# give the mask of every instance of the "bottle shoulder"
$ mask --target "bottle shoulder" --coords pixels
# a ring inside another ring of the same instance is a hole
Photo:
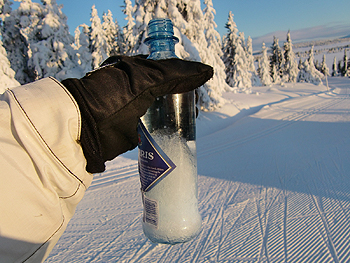
[[[168,59],[173,58],[178,58],[175,53],[176,52],[168,51],[156,51],[158,52],[153,52],[149,55],[147,59],[158,60]]]

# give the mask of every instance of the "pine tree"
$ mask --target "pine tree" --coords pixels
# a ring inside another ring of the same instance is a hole
[[[271,76],[272,74],[271,78],[273,83],[278,84],[282,83],[282,82],[279,72],[277,70],[276,64],[273,64],[272,72]]]
[[[313,47],[310,51],[310,57],[303,62],[302,68],[300,70],[298,74],[297,81],[298,82],[302,82],[311,83],[316,85],[320,85],[322,82],[321,78],[323,77],[322,73],[321,73],[317,70],[312,62],[311,62],[311,66],[309,61],[311,61],[310,58],[311,57],[313,57],[313,55],[311,55],[311,50],[313,53]]]
[[[341,74],[343,74],[342,70],[343,70],[341,63],[341,60],[339,60],[338,63],[338,68],[337,66],[338,70],[338,75],[340,76],[344,76]]]
[[[317,85],[321,83],[321,78],[314,74],[315,70],[310,67],[309,60],[306,59],[303,63],[303,65],[299,72],[298,76],[297,81],[300,82],[312,83]],[[314,66],[313,67],[314,69]]]
[[[267,54],[267,49],[265,45],[265,43],[263,43],[262,46],[262,55],[259,62],[259,69],[258,71],[262,85],[267,86],[271,85],[272,84],[272,80],[270,74],[270,61]]]
[[[345,48],[344,50],[343,64],[342,71],[342,76],[349,77],[350,75],[350,70],[348,66],[347,50]]]
[[[208,81],[207,85],[217,87],[223,86],[220,93],[225,90],[229,90],[229,88],[224,80],[225,78],[225,66],[221,58],[223,53],[222,51],[221,38],[219,33],[215,29],[217,26],[214,20],[214,16],[216,12],[213,7],[212,0],[205,0],[204,3],[205,6],[203,20],[204,18],[204,32],[206,40],[208,56],[206,61],[202,62],[212,65],[215,68],[214,75],[212,79]]]
[[[134,33],[135,28],[135,24],[133,16],[133,8],[132,4],[130,0],[124,0],[123,13],[126,15],[125,20],[127,20],[127,24],[123,27],[123,40],[124,44],[122,46],[123,53],[127,55],[131,55],[133,51],[133,47],[135,46],[135,37],[136,33]]]
[[[167,8],[166,1],[164,0],[158,0],[156,6],[155,5],[154,16],[156,18],[167,18]]]
[[[90,50],[90,39],[89,35],[90,29],[88,25],[84,24],[78,26],[75,30],[75,42],[76,54],[77,58],[76,59],[79,66],[81,70],[81,74],[80,77],[81,77],[87,72],[88,72],[92,70],[92,56]]]
[[[335,56],[333,60],[332,71],[332,76],[338,76],[338,69],[336,59],[336,58]]]
[[[12,10],[11,6],[13,3],[9,0],[0,0],[0,20],[3,21],[6,16],[10,14]]]
[[[322,81],[320,80],[324,77],[322,73],[318,71],[319,70],[315,67],[314,60],[315,62],[314,55],[314,46],[312,46],[309,52],[309,57],[307,61],[308,61],[308,67],[306,67],[310,72],[310,73],[312,76],[312,83],[316,84],[320,84]]]
[[[229,86],[233,88],[235,86],[234,79],[234,59],[236,52],[236,44],[238,40],[238,30],[236,24],[233,19],[233,15],[231,11],[229,13],[228,20],[225,26],[225,27],[228,31],[228,32],[225,36],[223,42],[223,58],[222,58],[225,65],[226,81],[226,82]]]
[[[17,86],[21,85],[20,84],[19,82],[15,80],[15,73],[11,67],[10,68],[10,63],[8,59],[7,58],[7,54],[2,44],[2,42],[0,39],[0,79],[1,83],[0,88],[0,94],[4,92],[6,90],[5,89]]]
[[[281,79],[283,71],[283,65],[284,57],[281,49],[279,45],[279,40],[278,38],[274,36],[273,43],[271,47],[271,52],[272,54],[270,58],[270,71],[271,77],[273,73],[273,68],[275,64],[276,70],[276,71]],[[274,79],[277,79],[277,76],[275,76]]]
[[[186,36],[194,43],[198,45],[199,45],[199,50],[202,60],[205,55],[207,54],[204,54],[206,50],[205,48],[201,48],[203,44],[205,46],[204,24],[204,20],[203,13],[201,9],[201,5],[200,0],[187,0],[187,5],[185,2],[185,4],[187,8],[185,9],[187,13],[186,16],[185,20],[186,20],[188,24]],[[179,0],[178,2],[183,3],[186,1]]]
[[[247,66],[248,70],[251,75],[251,80],[252,86],[259,86],[260,84],[260,80],[258,75],[256,71],[255,64],[255,59],[253,54],[252,41],[251,37],[249,35],[247,41],[246,46],[247,62]]]
[[[6,51],[1,40],[1,31],[0,33],[0,79],[1,83],[0,90],[0,94],[4,92],[6,88],[10,88],[15,86],[19,86],[20,84],[19,82],[15,80],[15,73],[11,67],[9,60],[8,60]],[[0,23],[3,23],[2,22],[6,16],[8,16],[11,11],[10,4],[12,4],[8,1],[0,1]]]
[[[184,22],[180,24],[180,29],[185,23],[186,27],[184,33],[189,40],[190,40],[198,51],[201,61],[206,64],[211,65],[214,69],[215,74],[212,79],[203,85],[199,90],[199,101],[202,108],[210,110],[220,105],[222,101],[222,92],[229,89],[223,78],[225,76],[223,64],[220,60],[220,52],[218,49],[220,45],[219,43],[208,43],[206,38],[210,39],[209,35],[214,35],[219,36],[215,29],[216,24],[214,22],[213,18],[215,10],[212,6],[212,1],[205,1],[205,14],[201,9],[201,5],[200,0],[188,0],[187,2],[180,0],[178,0],[178,6],[183,14]],[[220,39],[216,39],[217,42]]]
[[[301,57],[299,59],[298,66],[298,70],[302,69],[303,67],[303,63]]]
[[[187,31],[187,20],[186,22],[187,16],[186,5],[183,1],[173,0],[166,0],[167,4],[167,12],[168,18],[172,20],[173,23],[178,30],[180,30],[181,34],[185,35]]]
[[[94,69],[98,68],[103,61],[108,58],[108,50],[109,50],[107,37],[103,31],[102,27],[101,20],[98,15],[97,10],[93,4],[92,8],[90,22],[91,20],[90,35],[90,51],[92,55],[92,65],[93,69]]]
[[[148,47],[143,43],[147,33],[146,30],[147,30],[147,26],[149,22],[153,17],[154,19],[154,11],[156,8],[157,3],[156,1],[148,0],[135,0],[134,15],[135,20],[134,31],[133,33],[135,37],[135,39],[132,53],[137,54],[148,54]]]
[[[37,78],[52,76],[59,80],[69,77],[77,76],[75,71],[77,66],[75,62],[75,52],[72,46],[74,39],[69,33],[67,22],[67,18],[61,10],[62,6],[57,5],[56,0],[42,0],[44,17],[38,24],[36,30],[38,41],[31,44],[31,48],[32,56],[28,62],[29,67],[33,68],[37,74]]]
[[[15,77],[22,85],[33,81],[36,79],[37,75],[34,68],[29,66],[28,61],[32,59],[32,44],[33,44],[39,41],[38,36],[40,36],[37,31],[39,22],[44,18],[44,11],[42,5],[38,3],[32,3],[31,0],[22,0],[18,8],[12,11],[9,7],[9,1],[8,1],[5,9],[7,13],[3,20],[2,35],[3,45],[7,52],[7,56],[10,62],[12,69],[16,72]]]
[[[290,35],[290,31],[288,31],[287,36],[287,40],[284,44],[284,60],[283,77],[283,81],[295,83],[297,79],[298,73],[298,64],[297,66],[295,55],[292,48],[293,46],[292,41]]]
[[[198,61],[212,65],[215,71],[216,66],[211,62],[205,62],[209,56],[207,55],[208,45],[205,38],[204,27],[199,35],[200,38],[205,39],[199,45],[192,37],[193,30],[190,25],[192,25],[191,19],[197,18],[198,19],[203,19],[203,16],[193,15],[194,14],[188,15],[189,13],[198,12],[198,5],[197,6],[190,3],[179,0],[166,0],[167,9],[166,12],[167,17],[171,19],[173,23],[175,36],[179,38],[179,42],[176,46],[176,55],[179,57],[187,60]],[[197,89],[198,99],[198,106],[203,110],[212,110],[220,104],[222,99],[220,88],[222,87],[215,84],[220,83],[220,81],[215,80],[217,74],[215,74],[213,79]],[[197,8],[193,12],[191,11],[193,7]],[[203,27],[203,21],[199,22]],[[221,85],[225,81],[221,80]],[[199,10],[201,12],[200,7]]]
[[[240,91],[250,93],[251,83],[251,75],[248,70],[247,63],[247,58],[242,41],[242,38],[244,41],[244,36],[241,31],[240,33],[236,43],[236,47],[234,59],[233,64],[234,62],[233,76],[234,86],[239,88]]]
[[[321,73],[325,76],[330,76],[329,71],[329,69],[326,63],[326,56],[324,53],[321,65]]]
[[[109,9],[108,12],[103,14],[103,18],[102,29],[106,37],[107,47],[107,51],[106,49],[107,56],[111,56],[116,55],[122,53],[120,49],[119,43],[120,33],[119,25],[118,24],[116,20],[114,23],[112,13]]]

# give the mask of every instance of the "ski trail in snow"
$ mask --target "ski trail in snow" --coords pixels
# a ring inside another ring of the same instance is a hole
[[[264,196],[263,198],[258,196],[255,200],[256,207],[259,226],[261,234],[261,240],[262,238],[259,256],[259,262],[264,261],[269,262],[274,261],[270,257],[269,249],[270,245],[270,240],[272,241],[271,246],[273,245],[274,241],[270,235],[271,227],[274,224],[272,216],[275,212],[274,210],[279,208],[278,204],[280,201],[280,197],[284,190],[279,190],[268,188],[261,188],[259,196]],[[261,204],[262,201],[263,207]]]
[[[119,169],[115,170],[108,171],[104,173],[94,175],[94,178],[91,185],[88,189],[88,191],[91,191],[113,184],[124,182],[129,178],[138,177],[138,168],[137,164],[127,166],[118,168]]]
[[[267,221],[269,220],[268,215],[269,215],[269,211],[265,211],[264,215],[263,216],[258,203],[259,201],[257,198],[256,202],[257,216],[258,216],[259,224],[260,229],[262,238],[261,247],[261,249],[259,255],[259,261],[260,263],[263,257],[264,259],[264,253],[265,255],[266,260],[268,263],[270,262],[268,250],[267,242],[269,226]]]
[[[325,237],[323,233],[321,233],[321,234],[327,247],[328,247],[330,255],[332,256],[333,260],[335,263],[339,263],[339,260],[335,246],[333,242],[332,234],[329,228],[329,224],[325,215],[322,198],[318,195],[318,196],[314,195],[310,189],[310,188],[309,184],[306,184],[308,188],[314,204],[317,209],[318,214],[322,222],[323,226],[323,230],[325,231]],[[314,181],[312,181],[314,188],[317,188]],[[322,175],[322,169],[319,169],[320,175]]]
[[[214,212],[215,216],[212,218],[206,217],[204,224],[208,224],[211,220],[210,226],[211,226],[205,237],[202,234],[201,239],[205,240],[198,249],[196,253],[193,257],[194,262],[198,261],[199,257],[203,254],[203,251],[208,251],[209,245],[213,243],[214,236],[219,235],[220,237],[219,242],[223,237],[223,228],[225,217],[225,211],[229,203],[234,199],[237,194],[239,190],[239,186],[232,190],[229,183],[225,186],[227,187],[223,186],[225,188],[221,190],[220,197],[226,197],[224,198],[217,198],[217,202],[222,200],[221,204],[216,205],[215,208],[218,210]],[[209,254],[210,258],[214,258],[218,259],[220,249],[222,244],[218,246],[210,255]]]
[[[237,216],[231,226],[228,231],[225,231],[225,223],[223,219],[221,222],[220,231],[220,235],[219,244],[216,253],[215,257],[217,262],[221,261],[220,260],[220,255],[224,244],[230,234],[232,230],[235,226],[238,221],[241,217],[242,212],[243,214],[244,208],[247,206],[243,206],[243,208]],[[226,199],[226,207],[228,207],[230,203],[234,203],[235,198],[238,194],[240,190],[241,184],[239,184],[237,188],[233,191],[229,198],[230,199]]]
[[[158,245],[159,244],[150,243],[149,241],[145,240],[139,249],[135,251],[131,258],[127,261],[130,263],[134,263],[141,262],[143,258],[144,259],[148,258],[148,254],[154,250]]]
[[[350,209],[344,207],[343,203],[337,198],[335,198],[335,202],[336,202],[340,209],[336,211],[334,211],[333,215],[330,219],[334,226],[330,230],[334,232],[334,246],[337,247],[337,252],[339,261],[344,262],[350,262],[350,255],[345,247],[349,239],[350,241],[350,235],[349,231],[342,231],[347,228],[346,225],[350,223]],[[328,181],[332,189],[333,193],[337,193],[337,190],[332,182],[329,179]],[[327,178],[331,175],[327,169],[327,175],[324,175],[324,178]],[[338,216],[343,214],[343,217]],[[339,173],[341,171],[338,169]],[[340,173],[343,175],[344,177],[343,173]]]
[[[101,256],[99,255],[102,255],[106,253],[106,251],[109,251],[111,247],[115,245],[117,242],[118,241],[124,237],[125,232],[124,232],[119,235],[115,236],[115,238],[111,239],[109,242],[99,246],[98,251],[98,252],[93,255],[89,260],[92,262],[93,262]],[[127,227],[130,228],[134,227],[135,225],[141,221],[141,215],[140,215],[136,217],[135,218]],[[98,230],[99,229],[95,229],[94,231]],[[108,222],[107,220],[106,224]],[[124,230],[127,231],[127,229]]]
[[[249,135],[243,138],[229,142],[225,142],[218,144],[208,146],[210,147],[201,148],[198,152],[198,158],[201,158],[205,156],[214,154],[221,151],[237,147],[237,146],[260,138],[282,129],[298,121],[300,121],[312,115],[334,106],[342,102],[345,98],[340,98],[320,100],[314,103],[314,98],[306,97],[307,98],[290,99],[289,101],[282,103],[283,107],[280,111],[277,112],[279,116],[284,110],[284,116],[277,124],[273,126]],[[313,102],[312,106],[305,110],[291,110],[287,108],[289,107],[295,109],[302,108],[301,106],[309,105],[307,101]],[[276,115],[275,110],[272,114]],[[299,106],[294,104],[301,104]],[[259,115],[259,111],[257,114]]]
[[[288,220],[287,222],[288,210],[288,198],[286,194],[284,194],[284,205],[283,222],[283,243],[284,261],[287,262],[288,262],[288,247],[287,230],[287,226]]]

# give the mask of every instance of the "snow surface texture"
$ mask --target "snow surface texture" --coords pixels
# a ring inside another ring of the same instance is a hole
[[[302,83],[257,87],[253,87],[252,94],[243,94],[224,93],[228,103],[216,111],[200,113],[197,123],[197,143],[199,183],[199,210],[203,220],[201,233],[195,239],[187,243],[172,246],[151,243],[144,235],[142,229],[142,204],[137,167],[137,149],[118,157],[108,164],[106,173],[97,174],[64,234],[46,262],[332,262],[350,262],[350,175],[350,113],[350,78],[331,77],[329,93],[326,86]]]

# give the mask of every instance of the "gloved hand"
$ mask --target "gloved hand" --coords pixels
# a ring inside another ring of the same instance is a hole
[[[147,60],[145,56],[140,55],[135,57],[121,56],[115,56],[108,59],[96,70],[88,73],[81,79],[66,79],[61,82],[74,97],[80,108],[82,119],[82,125],[80,142],[87,162],[86,170],[91,173],[103,172],[105,168],[105,161],[114,159],[118,155],[135,148],[138,144],[137,125],[140,117],[144,115],[156,97],[172,94],[188,92],[202,85],[213,76],[213,68],[198,62],[191,62],[178,59],[158,60]]]

